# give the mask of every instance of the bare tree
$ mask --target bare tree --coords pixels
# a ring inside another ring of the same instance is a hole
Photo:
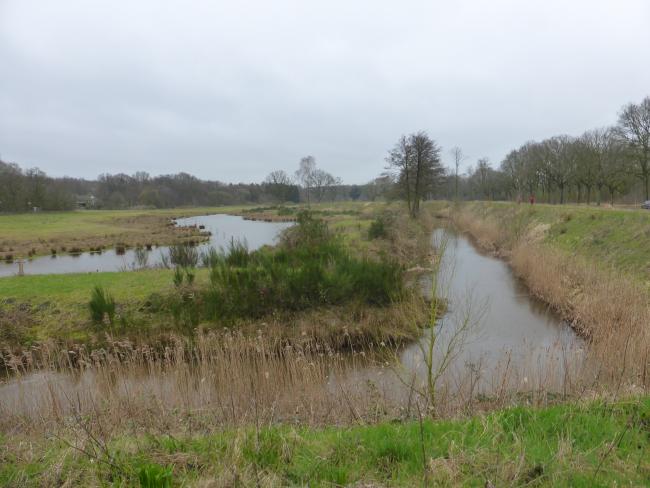
[[[647,97],[638,105],[631,103],[624,107],[619,115],[618,128],[617,132],[623,140],[627,143],[631,150],[631,153],[636,163],[636,176],[641,179],[644,185],[645,195],[646,200],[650,199],[650,97]]]
[[[265,180],[265,183],[275,185],[289,185],[293,184],[292,180],[286,172],[282,170],[271,171]]]
[[[341,180],[337,178],[325,171],[317,168],[312,173],[312,186],[317,202],[321,202],[326,193],[334,187],[341,184]]]
[[[459,197],[459,171],[461,163],[466,159],[466,157],[459,146],[454,146],[450,152],[454,161],[455,186],[455,200],[458,201]]]
[[[402,136],[386,158],[390,168],[395,171],[399,187],[407,200],[410,216],[414,218],[418,215],[421,201],[440,183],[445,172],[440,161],[440,148],[425,132],[421,131],[407,136]]]
[[[279,202],[286,202],[288,201],[299,202],[299,190],[290,177],[284,170],[277,170],[270,173],[266,178],[264,182],[265,190]]]
[[[413,164],[413,149],[407,136],[402,135],[393,148],[389,152],[386,161],[389,165],[387,169],[391,169],[395,171],[398,184],[403,191],[408,206],[409,214],[412,214],[413,202],[411,181],[413,172],[412,168]]]
[[[305,190],[308,206],[310,205],[310,189],[313,184],[314,172],[316,169],[316,162],[314,156],[307,156],[302,158],[299,164],[299,169],[295,172],[296,179]]]

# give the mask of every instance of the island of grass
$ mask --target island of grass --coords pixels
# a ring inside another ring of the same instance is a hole
[[[347,206],[343,208],[335,206],[313,208],[310,212],[290,211],[297,225],[287,232],[279,245],[252,252],[235,242],[227,251],[213,250],[202,255],[192,246],[178,245],[170,249],[178,254],[169,264],[171,269],[160,268],[126,272],[28,276],[0,279],[0,322],[3,331],[0,340],[6,348],[15,350],[46,340],[92,344],[99,347],[107,335],[156,342],[162,334],[192,335],[196,332],[225,328],[256,331],[261,323],[282,338],[315,338],[337,348],[372,339],[399,342],[417,337],[417,327],[426,324],[425,304],[416,292],[405,284],[403,273],[410,260],[417,259],[414,241],[428,242],[424,225],[418,223],[404,227],[398,218],[391,219],[396,228],[382,238],[371,237],[367,231],[378,215],[390,215],[391,209],[383,206]],[[98,313],[102,320],[93,320],[89,308],[93,289],[107,295],[115,304],[115,313]],[[278,207],[267,209],[254,208],[250,213],[276,215]],[[349,331],[345,341],[340,333],[343,328]]]

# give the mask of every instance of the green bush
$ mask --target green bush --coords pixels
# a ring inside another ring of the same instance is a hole
[[[204,312],[210,320],[229,320],[242,317],[259,317],[277,310],[295,311],[323,305],[337,305],[353,300],[358,300],[371,305],[386,305],[399,298],[403,291],[401,268],[397,263],[387,258],[379,260],[362,259],[351,256],[338,236],[330,232],[324,221],[315,219],[311,214],[301,213],[297,224],[285,238],[277,250],[262,250],[251,253],[241,245],[231,245],[227,254],[210,253],[203,261],[210,264],[210,285],[203,295]]]
[[[371,223],[368,230],[368,238],[371,240],[379,238],[385,238],[387,235],[387,229],[386,223],[384,218],[380,216],[373,221]]]
[[[95,323],[99,323],[103,322],[104,318],[108,317],[109,322],[113,324],[116,311],[116,304],[114,298],[100,286],[96,286],[91,293],[91,298],[89,302],[89,307],[91,318]]]

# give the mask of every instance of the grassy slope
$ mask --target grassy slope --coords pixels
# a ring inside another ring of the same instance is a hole
[[[164,465],[171,469],[174,483],[181,485],[222,486],[292,486],[338,486],[364,482],[363,486],[423,486],[425,465],[430,486],[484,486],[488,480],[496,486],[640,486],[650,484],[650,398],[629,403],[556,406],[541,410],[514,408],[464,420],[436,421],[424,420],[422,427],[416,422],[349,427],[299,428],[286,426],[262,427],[258,435],[253,428],[198,435],[179,434],[116,438],[111,441],[111,454],[118,469],[112,470],[100,462],[93,461],[59,441],[20,444],[18,439],[0,438],[0,484],[4,486],[29,486],[48,485],[58,479],[67,479],[74,484],[95,484],[107,480],[134,482],[145,469],[151,474]]]
[[[610,267],[628,274],[645,282],[650,282],[650,212],[643,210],[619,210],[604,208],[569,205],[535,205],[534,209],[527,205],[520,205],[508,203],[490,203],[483,202],[466,204],[473,211],[501,219],[525,218],[539,224],[550,225],[545,238],[546,242],[565,251],[579,255],[601,265]]]

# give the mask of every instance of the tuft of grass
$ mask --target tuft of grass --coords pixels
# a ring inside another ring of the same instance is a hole
[[[141,488],[171,488],[173,485],[173,466],[163,466],[153,463],[149,463],[139,467],[138,472],[138,478]]]
[[[116,312],[116,304],[114,299],[102,286],[95,286],[92,291],[90,300],[88,304],[92,321],[97,324],[102,323],[106,318],[112,324],[114,320]]]

